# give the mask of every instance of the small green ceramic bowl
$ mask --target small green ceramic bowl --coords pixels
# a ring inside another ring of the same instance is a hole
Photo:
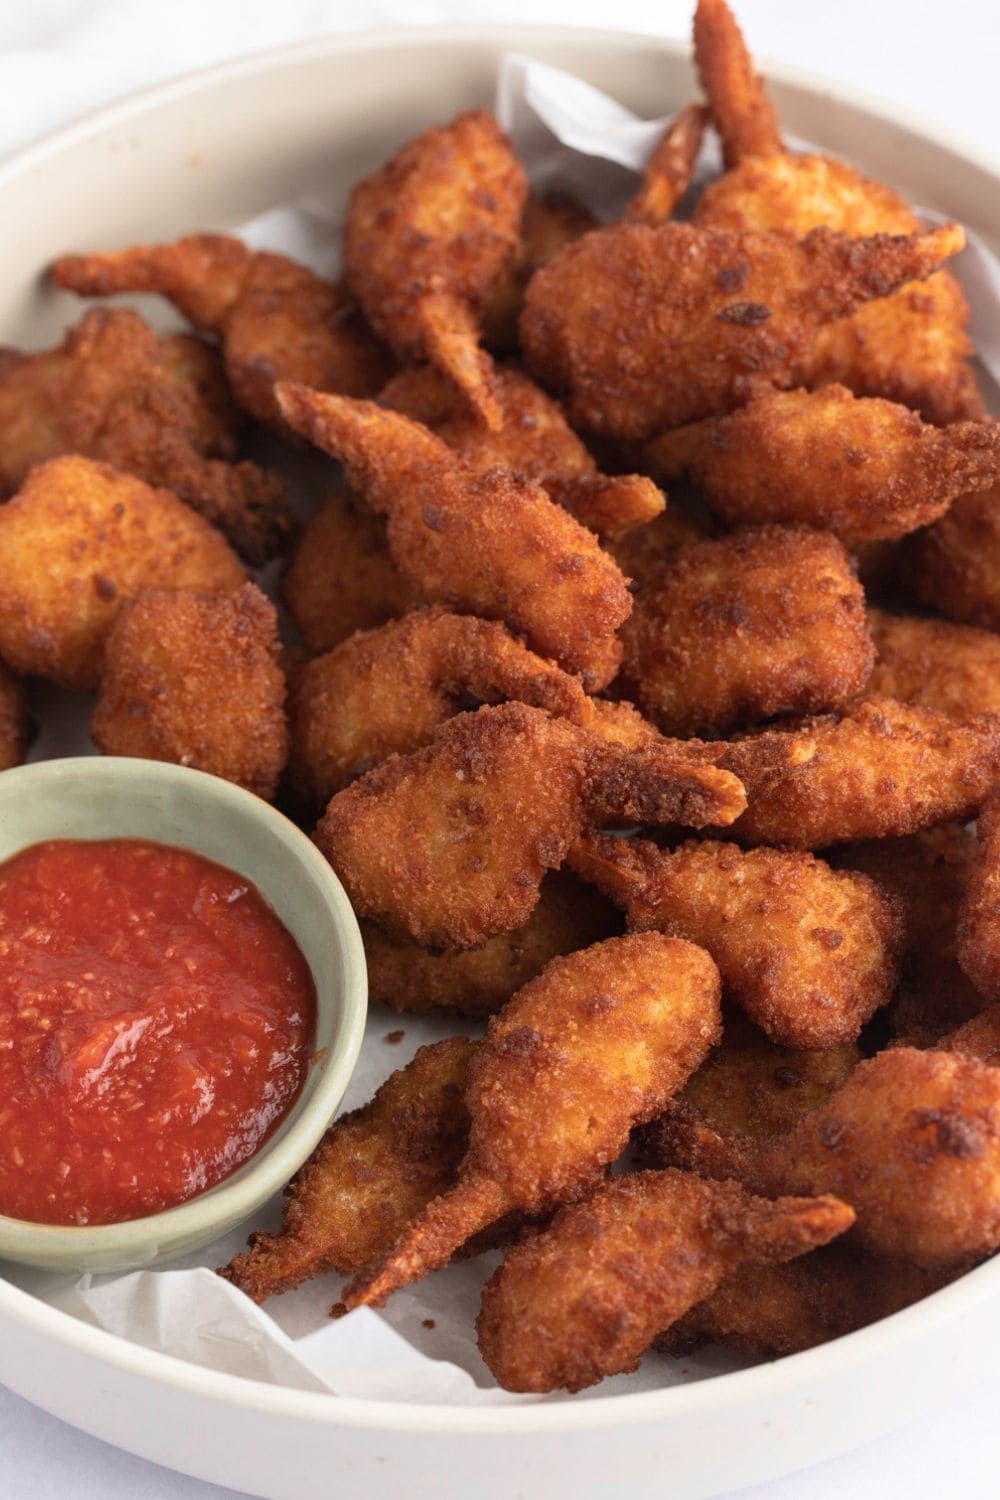
[[[307,837],[277,811],[253,795],[219,778],[167,763],[116,757],[82,757],[47,761],[0,772],[0,863],[35,843],[53,839],[140,838],[183,847],[238,872],[254,884],[296,940],[311,969],[317,993],[316,1055],[298,1100],[280,1127],[251,1160],[221,1183],[178,1207],[118,1224],[86,1227],[44,1225],[0,1215],[0,1257],[49,1269],[106,1271],[139,1268],[205,1245],[244,1220],[287,1182],[317,1143],[343,1097],[361,1047],[367,1007],[367,983],[363,949],[355,915],[335,874]]]

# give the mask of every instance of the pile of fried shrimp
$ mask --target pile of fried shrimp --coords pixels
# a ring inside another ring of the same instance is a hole
[[[190,330],[159,337],[128,304],[92,301],[57,349],[0,352],[0,742],[5,766],[21,760],[29,737],[24,678],[95,695],[90,732],[100,751],[195,765],[275,801],[310,832],[342,881],[362,924],[373,1003],[401,1013],[451,1013],[456,1035],[423,1047],[359,1109],[338,1119],[288,1188],[283,1221],[219,1271],[257,1303],[332,1272],[332,1315],[375,1305],[453,1259],[493,1251],[475,1331],[484,1364],[506,1390],[573,1391],[708,1342],[766,1358],[805,1349],[885,1317],[937,1289],[1000,1249],[1000,425],[987,417],[972,374],[967,305],[948,262],[964,245],[959,225],[926,230],[896,192],[831,157],[792,152],[726,0],[697,0],[693,49],[703,95],[672,120],[620,220],[606,224],[568,195],[533,193],[507,138],[484,110],[426,129],[351,191],[340,282],[213,232],[166,244],[62,255],[50,270],[56,285],[90,300],[139,291],[167,298]],[[241,455],[254,428],[336,460],[306,522],[293,518],[280,474]],[[725,170],[695,197],[690,178],[706,134],[720,139]],[[279,558],[282,616],[251,576]]]

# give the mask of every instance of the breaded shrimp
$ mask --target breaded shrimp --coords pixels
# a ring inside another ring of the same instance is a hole
[[[282,547],[289,527],[281,479],[250,462],[230,463],[235,450],[235,414],[228,408],[211,352],[190,337],[162,339],[134,312],[126,309],[94,309],[68,334],[60,348],[12,360],[0,375],[0,493],[8,494],[20,487],[32,466],[68,453],[105,461],[155,487],[166,487],[221,529],[249,562],[259,566]]]
[[[961,719],[980,713],[1000,713],[1000,635],[973,627],[937,620],[892,614],[872,608],[867,614],[876,652],[876,664],[866,687],[866,692],[938,710]]]
[[[429,742],[438,728],[473,699],[494,704],[509,699],[527,703],[582,724],[588,715],[587,702],[579,681],[532,652],[499,623],[451,613],[440,606],[430,606],[370,631],[356,633],[332,651],[309,662],[296,678],[289,705],[292,746],[291,776],[300,794],[322,808],[334,793],[393,753],[408,753]]]
[[[876,540],[895,539],[942,516],[959,494],[1000,477],[1000,423],[960,422],[944,428],[926,426],[915,412],[887,400],[854,397],[844,386],[831,385],[817,391],[774,392],[760,397],[741,410],[660,435],[644,447],[641,465],[663,478],[689,472],[715,513],[729,526],[782,522],[831,530],[852,551]]]
[[[986,1001],[993,1003],[1000,1001],[1000,798],[994,796],[980,810],[977,821],[977,856],[963,897],[958,924],[958,959],[963,969]]]
[[[616,671],[621,649],[615,632],[632,606],[622,573],[590,533],[551,500],[540,486],[502,469],[481,476],[421,424],[371,404],[322,395],[299,386],[281,386],[278,396],[288,423],[344,463],[349,480],[388,521],[388,541],[396,564],[428,601],[439,601],[482,618],[502,620],[525,638],[531,648],[571,672],[580,672],[588,691],[604,687]]]
[[[1000,1066],[1000,1004],[993,1004],[939,1040],[936,1046],[941,1050],[975,1058],[992,1066]]]
[[[622,224],[584,236],[535,275],[527,291],[520,327],[525,360],[531,373],[566,399],[572,424],[615,438],[639,441],[676,426],[725,412],[773,388],[797,384],[796,365],[825,324],[932,271],[964,245],[963,231],[956,225],[906,236],[880,235],[859,239],[817,228],[798,241],[786,235],[712,229],[671,222],[657,227]]]
[[[722,734],[737,724],[753,724],[776,715],[841,707],[866,686],[874,658],[864,610],[864,595],[842,545],[831,535],[813,531],[767,526],[683,546],[646,580],[623,631],[622,688],[666,734]]]
[[[466,1100],[470,1117],[470,1144],[453,1188],[429,1204],[388,1251],[348,1286],[346,1306],[382,1305],[389,1295],[445,1263],[472,1236],[513,1211],[535,1216],[586,1194],[624,1147],[631,1127],[656,1115],[702,1060],[719,1035],[719,975],[708,954],[690,944],[654,933],[612,939],[552,962],[493,1018],[471,1065]]]
[[[702,104],[690,104],[681,110],[668,126],[663,137],[647,163],[639,190],[627,204],[622,216],[625,221],[657,225],[669,219],[688,187],[700,149],[708,112]]]
[[[522,215],[518,243],[513,259],[507,263],[491,290],[482,319],[483,342],[492,352],[509,355],[517,350],[517,324],[523,302],[524,290],[534,273],[544,265],[564,246],[596,226],[596,220],[590,211],[573,195],[561,190],[549,190],[539,195],[529,189]]]
[[[907,541],[904,555],[905,576],[923,602],[953,620],[1000,632],[1000,483],[964,494],[956,500],[945,516]]]
[[[232,594],[208,595],[181,590],[144,592],[123,607],[106,638],[98,700],[90,722],[93,740],[104,753],[173,762],[213,774],[242,786],[265,799],[273,798],[289,752],[284,706],[285,681],[278,659],[277,615],[272,603],[249,582]]]
[[[994,715],[971,716],[962,722],[929,709],[899,704],[892,699],[870,697],[854,701],[841,716],[818,717],[789,730],[774,730],[733,742],[719,759],[746,784],[749,808],[733,827],[734,836],[749,843],[784,844],[794,848],[817,849],[836,843],[900,835],[976,814],[1000,780],[1000,718]]]
[[[469,111],[445,126],[426,130],[403,146],[383,168],[355,185],[348,206],[344,240],[345,271],[348,282],[374,327],[403,359],[430,362],[453,381],[486,426],[497,427],[502,417],[492,386],[490,359],[478,346],[478,325],[492,289],[517,251],[521,216],[528,192],[524,173],[498,123],[486,111]]]
[[[391,374],[392,362],[341,288],[320,279],[312,271],[280,254],[252,250],[231,236],[195,233],[170,244],[85,255],[66,255],[56,261],[51,272],[57,286],[91,297],[127,292],[163,294],[195,327],[220,337],[226,369],[237,403],[260,421],[283,430],[272,390],[279,380],[297,381],[317,389],[364,397],[373,395]]]
[[[477,949],[433,951],[394,937],[364,919],[360,924],[368,970],[369,1001],[382,1003],[403,1014],[443,1009],[471,1017],[487,1016],[499,1010],[517,990],[540,973],[553,958],[621,934],[623,924],[619,912],[593,888],[563,870],[548,874],[541,883],[537,905],[522,927],[493,938]]]
[[[740,784],[733,776],[680,754],[670,743],[625,750],[567,722],[521,704],[510,703],[449,719],[426,748],[385,762],[333,797],[316,831],[316,842],[341,877],[359,915],[381,923],[395,934],[431,947],[473,947],[523,926],[537,902],[539,885],[546,870],[558,868],[587,821],[727,823],[745,806]]]
[[[464,1096],[475,1043],[457,1036],[420,1048],[408,1065],[390,1076],[367,1105],[335,1121],[288,1187],[283,1226],[276,1235],[258,1231],[250,1236],[249,1247],[218,1272],[259,1303],[325,1271],[353,1274],[387,1248],[428,1203],[453,1186],[468,1145],[469,1118]]]
[[[849,1228],[855,1216],[849,1206],[833,1197],[763,1199],[752,1195],[736,1182],[714,1182],[676,1171],[638,1173],[601,1184],[585,1201],[562,1208],[547,1229],[511,1250],[484,1288],[477,1330],[480,1352],[501,1387],[516,1391],[582,1390],[609,1375],[633,1371],[657,1334],[662,1333],[744,1266],[791,1259],[826,1243]]]
[[[672,498],[669,507],[646,525],[638,526],[619,536],[606,539],[604,545],[615,559],[625,576],[629,578],[634,595],[639,598],[648,584],[654,584],[662,566],[672,559],[681,547],[710,538],[716,530],[709,517],[678,506]]]
[[[34,468],[19,494],[0,509],[0,654],[17,672],[44,677],[66,687],[84,691],[97,686],[106,635],[123,604],[144,589],[161,588],[227,592],[238,588],[247,576],[227,543],[215,529],[168,491],[153,489],[130,475],[85,458],[65,456]]]
[[[786,1047],[827,1048],[854,1041],[863,1023],[890,998],[898,971],[901,925],[895,903],[863,875],[839,873],[809,854],[768,849],[743,850],[731,843],[713,840],[689,841],[668,854],[647,841],[588,834],[569,853],[570,868],[626,909],[630,931],[660,930],[699,943],[713,956],[731,996],[772,1041]]]

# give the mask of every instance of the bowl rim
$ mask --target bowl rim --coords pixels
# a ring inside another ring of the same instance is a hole
[[[816,1348],[737,1371],[644,1392],[605,1396],[583,1393],[570,1400],[511,1406],[467,1407],[355,1398],[285,1387],[204,1368],[83,1323],[0,1278],[0,1313],[7,1311],[28,1328],[85,1355],[188,1394],[320,1425],[426,1436],[553,1434],[580,1428],[641,1424],[657,1417],[690,1418],[717,1404],[731,1408],[793,1396],[834,1361],[847,1372],[906,1342],[918,1320],[936,1326],[996,1296],[997,1263],[980,1266],[900,1312]],[[41,136],[0,163],[0,188],[60,152],[92,135],[203,90],[324,57],[337,58],[380,50],[477,45],[525,52],[533,43],[640,49],[689,58],[688,42],[647,32],[579,26],[536,25],[520,22],[398,26],[335,35],[259,51],[133,91]],[[896,126],[936,152],[947,151],[1000,182],[1000,156],[933,117],[820,73],[758,57],[758,67],[770,82],[841,103],[883,125]]]
[[[352,1076],[363,1040],[367,1008],[366,965],[355,913],[335,872],[306,834],[276,808],[243,787],[191,767],[130,757],[79,755],[22,764],[0,774],[0,818],[4,798],[42,797],[53,782],[77,780],[123,794],[119,806],[127,805],[127,784],[141,777],[144,787],[183,787],[205,806],[225,807],[245,822],[260,824],[292,853],[301,874],[318,886],[340,944],[345,982],[336,1046],[325,1050],[318,1079],[294,1119],[298,1098],[273,1134],[235,1172],[191,1198],[158,1212],[107,1224],[85,1226],[41,1223],[0,1213],[0,1256],[19,1263],[38,1264],[33,1258],[46,1253],[64,1257],[69,1270],[73,1254],[94,1258],[138,1251],[144,1246],[173,1245],[196,1234],[207,1243],[220,1228],[248,1217],[260,1202],[280,1190],[309,1155],[337,1109]],[[193,842],[168,841],[153,834],[148,841],[218,860],[201,852]],[[108,810],[111,826],[103,838],[135,838],[115,831],[115,810]],[[95,842],[94,837],[77,835],[70,826],[64,837],[71,842]],[[2,861],[49,839],[44,836],[25,843]],[[315,1056],[303,1081],[303,1087],[316,1066]],[[317,1021],[322,1000],[317,986]],[[267,892],[259,891],[271,907]]]

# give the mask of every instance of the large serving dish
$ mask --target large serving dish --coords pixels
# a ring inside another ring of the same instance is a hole
[[[756,1368],[624,1397],[591,1396],[506,1409],[446,1407],[344,1399],[226,1376],[159,1354],[80,1323],[0,1279],[0,1378],[21,1395],[87,1431],[160,1463],[273,1500],[298,1500],[329,1490],[381,1500],[405,1494],[501,1500],[566,1492],[584,1500],[614,1493],[691,1500],[817,1462],[927,1409],[994,1366],[1000,1323],[1000,1264],[992,1262],[909,1310],[823,1348]],[[298,48],[214,70],[123,103],[27,151],[0,171],[0,202],[10,227],[0,301],[3,340],[37,347],[53,341],[80,309],[45,286],[39,272],[55,253],[76,245],[114,245],[237,224],[276,204],[318,189],[345,189],[409,134],[464,107],[491,103],[498,56],[507,49],[525,52],[579,74],[648,117],[660,115],[689,98],[695,86],[685,45],[612,33],[508,27],[379,34]],[[817,142],[996,241],[1000,239],[1000,168],[897,111],[777,69],[772,90],[787,131]]]

